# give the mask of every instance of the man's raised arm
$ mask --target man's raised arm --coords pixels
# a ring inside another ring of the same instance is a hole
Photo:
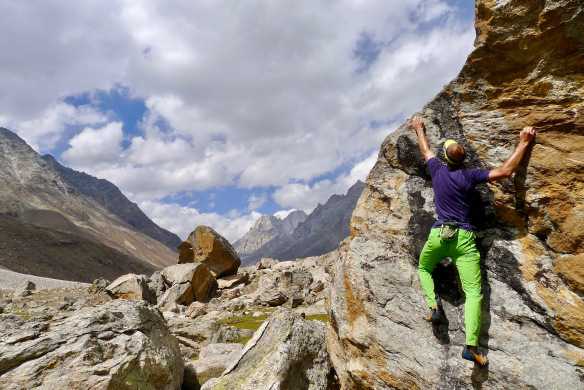
[[[494,181],[510,177],[515,172],[519,166],[531,144],[535,138],[536,132],[532,127],[525,127],[520,133],[520,141],[512,155],[499,167],[489,171],[488,181]]]
[[[417,136],[419,148],[421,153],[426,161],[430,159],[435,156],[430,147],[425,133],[425,126],[421,117],[416,115],[408,122],[409,126],[413,128]]]

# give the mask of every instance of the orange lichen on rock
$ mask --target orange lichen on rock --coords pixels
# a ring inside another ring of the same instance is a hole
[[[343,283],[345,291],[346,296],[347,318],[351,326],[356,322],[358,318],[365,316],[365,310],[361,301],[356,297],[352,287],[351,282],[347,274],[345,274],[343,279]]]
[[[584,294],[584,254],[577,255],[568,255],[556,258],[554,265],[554,272],[560,275],[562,279],[566,282],[571,289],[578,294]]]

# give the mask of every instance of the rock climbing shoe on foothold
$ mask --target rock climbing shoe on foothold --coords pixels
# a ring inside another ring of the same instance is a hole
[[[432,310],[431,308],[426,318],[426,321],[431,322],[431,323],[436,325],[440,323],[441,323],[442,319],[441,312],[439,308],[433,308]]]
[[[469,348],[466,345],[462,353],[462,358],[473,362],[481,366],[484,366],[488,364],[488,360],[486,356],[483,354],[475,350]]]

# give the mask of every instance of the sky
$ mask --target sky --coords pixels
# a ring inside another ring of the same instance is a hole
[[[0,54],[0,125],[16,132],[41,154],[51,154],[63,164],[113,182],[153,220],[183,238],[199,224],[208,224],[232,241],[242,236],[262,214],[286,215],[292,208],[309,211],[336,193],[344,193],[355,181],[365,179],[376,159],[381,142],[396,127],[427,102],[458,73],[474,44],[474,4],[467,0],[299,0],[295,1],[149,0],[24,1],[0,0]]]

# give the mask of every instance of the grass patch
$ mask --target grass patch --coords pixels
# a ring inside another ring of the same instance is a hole
[[[24,320],[30,320],[32,317],[32,315],[28,312],[23,309],[19,308],[17,308],[6,312],[17,316]]]
[[[306,318],[308,320],[312,320],[319,321],[324,323],[328,323],[330,322],[330,318],[328,314],[315,314],[313,315],[307,315]]]
[[[258,317],[254,317],[250,315],[249,316],[237,317],[233,317],[225,319],[220,321],[221,324],[226,325],[232,326],[236,328],[242,329],[246,329],[254,331],[258,329],[263,322],[267,319],[267,315],[263,315]]]
[[[251,340],[252,336],[241,336],[234,342],[244,345],[246,345],[249,340]]]

